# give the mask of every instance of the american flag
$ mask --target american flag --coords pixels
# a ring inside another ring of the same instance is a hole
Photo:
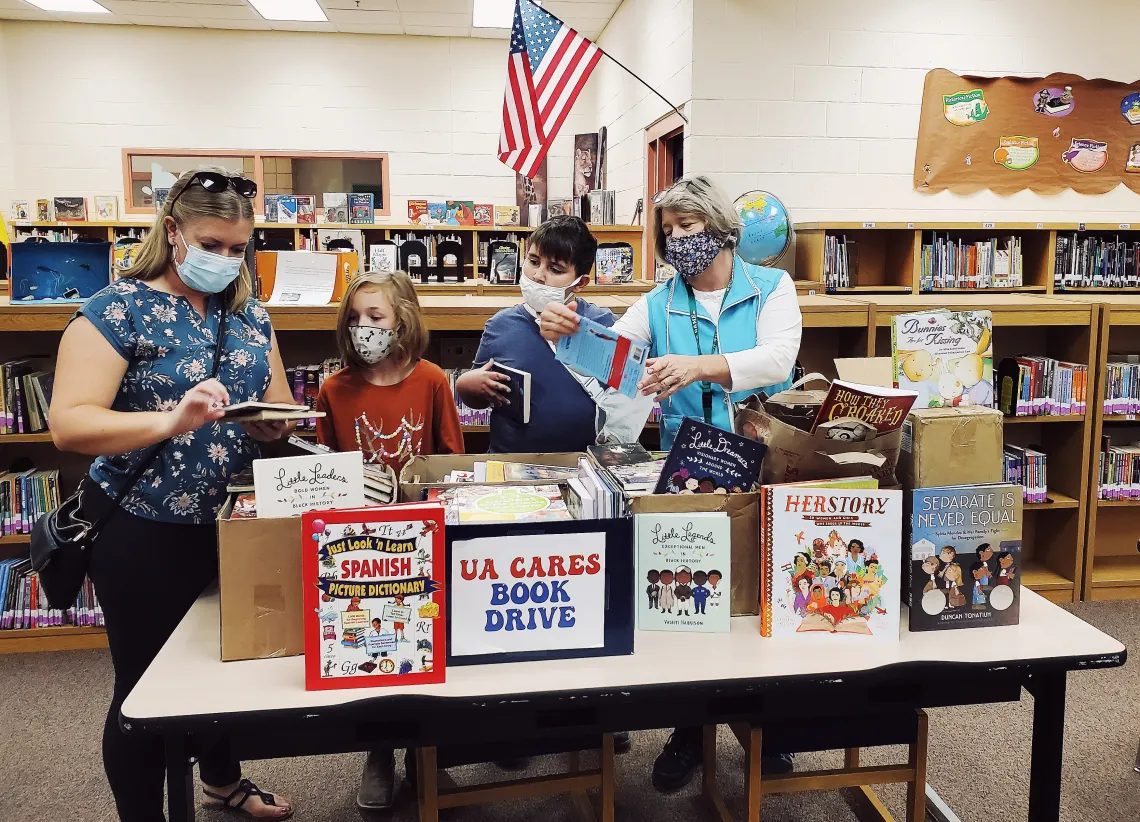
[[[565,118],[603,53],[596,45],[529,0],[516,0],[505,91],[499,153],[500,160],[520,174],[532,178],[547,153]]]

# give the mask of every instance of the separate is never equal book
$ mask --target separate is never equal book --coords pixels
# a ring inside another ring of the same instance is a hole
[[[651,630],[705,632],[728,632],[730,628],[731,554],[729,516],[724,512],[680,513],[638,514],[635,518],[639,596],[636,609],[638,630]]]

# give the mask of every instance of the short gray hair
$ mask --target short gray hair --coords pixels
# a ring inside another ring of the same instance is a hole
[[[735,208],[724,192],[707,177],[702,175],[687,175],[678,180],[673,186],[660,192],[653,200],[658,210],[668,209],[675,212],[695,215],[704,220],[708,231],[734,248],[741,238],[742,222]],[[665,245],[666,238],[659,219],[655,219],[653,229],[655,254],[658,260],[665,262]]]

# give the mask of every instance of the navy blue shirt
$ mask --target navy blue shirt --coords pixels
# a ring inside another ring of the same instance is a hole
[[[493,410],[490,420],[490,453],[580,452],[596,442],[595,420],[596,406],[582,387],[555,358],[552,348],[540,335],[536,319],[523,304],[499,312],[491,318],[485,327],[474,364],[478,368],[490,360],[531,373],[531,411],[529,424],[521,425]],[[608,327],[612,326],[614,317],[611,311],[578,298],[577,309],[579,314]]]

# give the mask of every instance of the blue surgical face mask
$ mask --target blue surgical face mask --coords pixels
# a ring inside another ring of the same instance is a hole
[[[179,276],[187,286],[197,291],[209,294],[215,294],[224,291],[240,274],[240,268],[243,261],[243,257],[229,257],[207,251],[197,246],[190,246],[179,230],[178,236],[187,251],[182,263],[174,262],[174,266]]]

